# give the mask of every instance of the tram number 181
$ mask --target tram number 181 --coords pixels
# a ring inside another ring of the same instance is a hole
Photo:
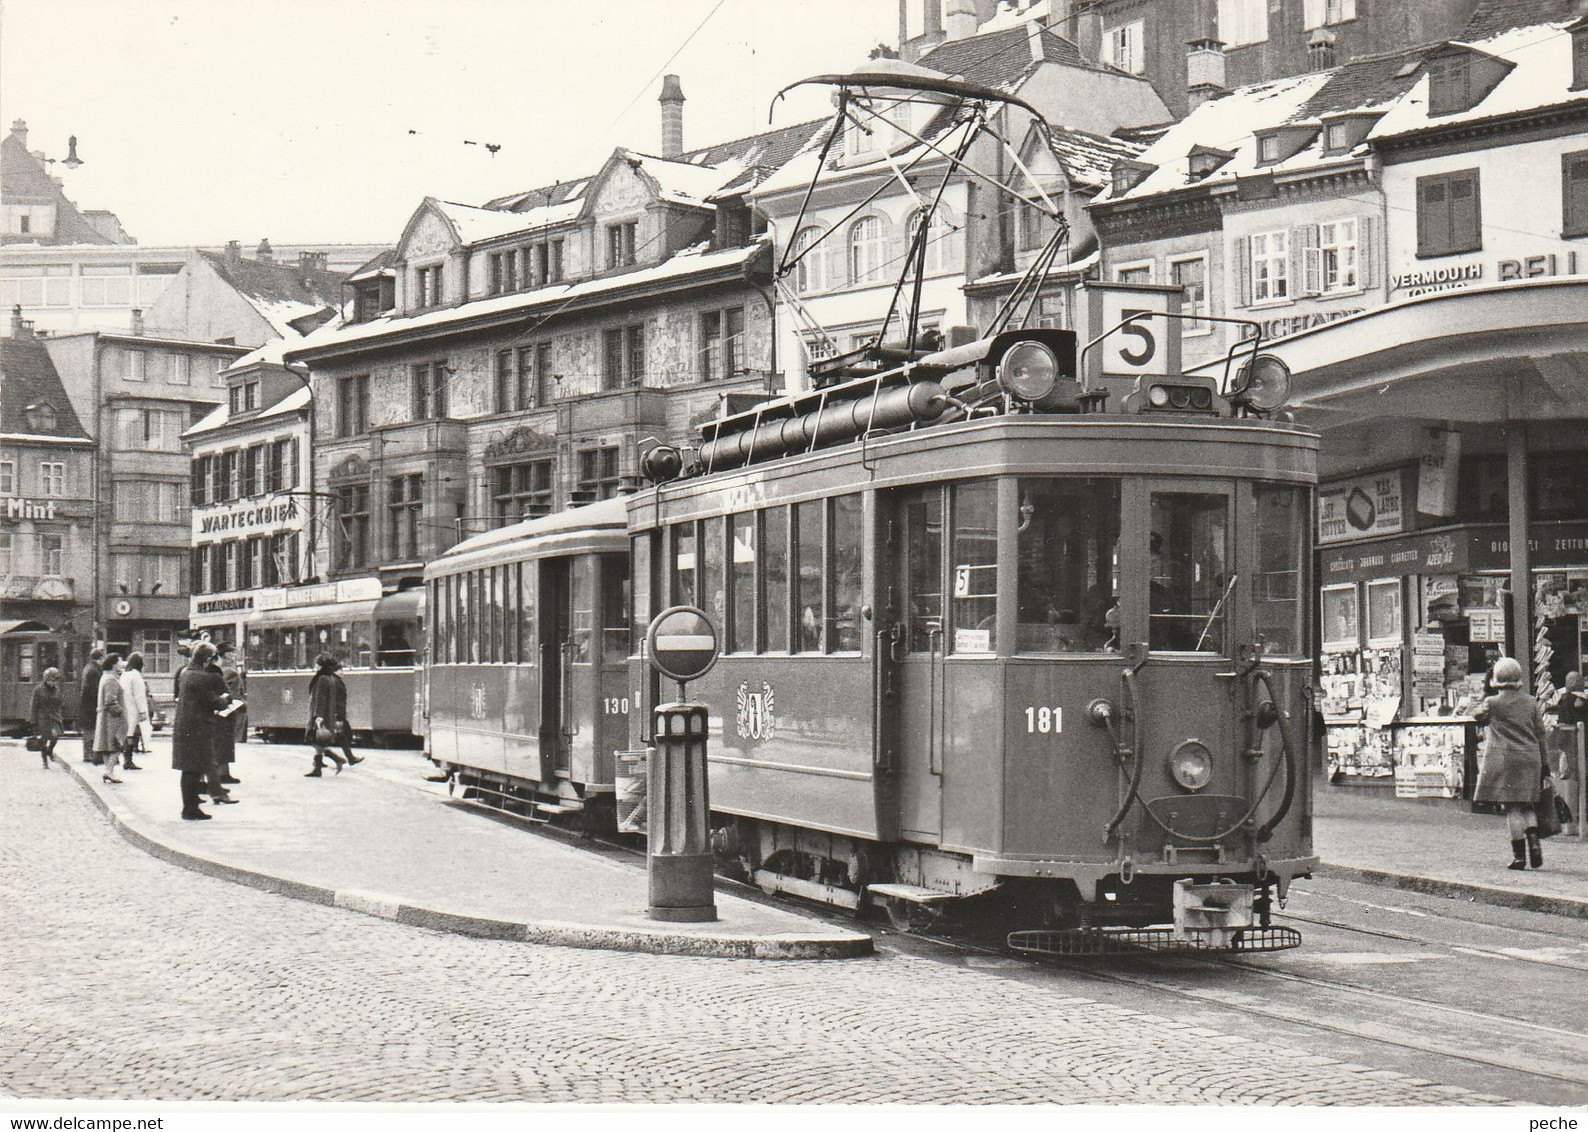
[[[1055,734],[1062,733],[1062,708],[1045,706],[1028,706],[1025,710],[1028,734]]]

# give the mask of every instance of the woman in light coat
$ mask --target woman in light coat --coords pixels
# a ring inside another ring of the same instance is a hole
[[[120,677],[122,662],[120,655],[108,654],[102,664],[102,672],[97,691],[97,712],[93,746],[94,752],[103,767],[102,780],[107,783],[118,783],[122,781],[116,774],[118,759],[126,733],[126,714]]]
[[[1494,663],[1491,678],[1497,693],[1485,699],[1473,717],[1488,727],[1474,796],[1474,800],[1502,804],[1506,813],[1513,855],[1509,869],[1539,868],[1543,864],[1535,808],[1542,784],[1550,778],[1545,725],[1538,702],[1521,690],[1524,675],[1519,661],[1503,656]]]
[[[145,748],[149,737],[151,714],[146,680],[143,674],[144,660],[141,652],[133,651],[127,659],[126,670],[121,677],[124,706],[127,722],[127,730],[123,745],[123,767],[127,770],[143,769],[134,763],[133,754]]]

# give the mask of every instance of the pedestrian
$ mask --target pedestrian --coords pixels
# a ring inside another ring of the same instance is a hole
[[[346,717],[346,687],[338,673],[340,662],[331,653],[321,653],[316,660],[318,670],[310,682],[310,716],[305,739],[315,748],[313,767],[304,777],[321,777],[326,757],[334,761],[338,775],[344,765],[355,765],[363,760],[354,756],[351,751],[351,730]],[[344,749],[345,759],[329,748],[338,744]]]
[[[43,768],[47,770],[57,742],[62,732],[62,707],[60,689],[61,674],[59,668],[47,667],[33,691],[30,711],[31,733],[37,740]]]
[[[218,720],[214,744],[218,784],[225,785],[237,784],[241,781],[232,775],[231,766],[235,758],[235,748],[237,740],[236,724],[239,713],[245,709],[239,708],[226,718]],[[241,679],[233,659],[235,648],[230,642],[223,642],[217,648],[217,666],[232,700],[242,700]]]
[[[121,678],[122,690],[127,727],[123,743],[122,765],[124,770],[142,770],[133,760],[133,755],[146,747],[151,719],[150,706],[146,680],[143,673],[144,658],[141,652],[134,651],[127,658],[126,669]]]
[[[105,656],[104,649],[94,648],[89,655],[89,659],[81,673],[79,702],[76,723],[83,740],[83,762],[93,764],[99,763],[94,753],[94,737],[98,708],[98,687],[102,674],[101,666]]]
[[[1554,745],[1558,759],[1555,778],[1571,779],[1575,776],[1578,726],[1588,720],[1588,690],[1584,689],[1581,673],[1574,671],[1567,674],[1563,686],[1548,712],[1555,718]]]
[[[1549,781],[1547,742],[1542,712],[1534,699],[1522,691],[1523,671],[1519,662],[1507,656],[1497,659],[1490,677],[1497,693],[1483,701],[1473,717],[1489,727],[1481,758],[1474,800],[1501,804],[1505,810],[1513,857],[1508,869],[1540,868],[1542,857],[1535,806],[1543,784]]]
[[[248,709],[246,705],[247,695],[247,667],[245,659],[241,652],[237,652],[232,655],[234,659],[235,685],[232,678],[228,678],[228,686],[233,696],[244,701],[244,706],[233,714],[235,742],[247,744],[248,740]]]
[[[119,674],[123,663],[119,654],[108,654],[101,663],[101,677],[97,685],[97,711],[93,747],[97,762],[105,768],[102,774],[102,782],[119,783],[123,780],[117,776],[118,761],[126,732],[127,720]]]
[[[206,777],[213,772],[213,738],[216,728],[215,712],[226,706],[230,699],[220,672],[211,663],[215,655],[215,647],[205,640],[193,645],[188,663],[181,673],[177,685],[177,703],[172,734],[172,766],[181,773],[182,819],[187,820],[208,820],[213,816],[200,808]],[[210,783],[211,789],[221,789],[218,784]]]

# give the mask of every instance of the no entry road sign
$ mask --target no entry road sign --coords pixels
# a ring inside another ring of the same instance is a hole
[[[718,658],[718,645],[716,632],[706,615],[696,607],[678,606],[663,611],[653,619],[647,632],[647,652],[652,666],[663,675],[682,682],[693,681],[708,672]]]

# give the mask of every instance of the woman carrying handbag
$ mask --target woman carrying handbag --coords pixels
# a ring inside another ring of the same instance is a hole
[[[55,746],[62,732],[62,705],[60,691],[61,674],[58,668],[49,667],[43,673],[32,694],[30,715],[31,735],[28,744],[30,750],[35,750],[40,754],[43,768],[49,769]]]
[[[363,760],[352,755],[349,743],[350,729],[347,719],[347,696],[345,684],[337,672],[341,665],[330,653],[321,653],[317,659],[318,670],[310,683],[310,716],[305,738],[315,749],[313,767],[304,777],[321,777],[326,757],[334,762],[338,775],[345,765],[355,765]],[[337,754],[331,747],[343,746],[346,757]]]
[[[93,747],[95,755],[103,767],[102,782],[118,784],[123,781],[116,773],[126,731],[126,714],[120,677],[122,661],[118,654],[110,654],[103,660],[101,677],[97,689],[97,713]]]

